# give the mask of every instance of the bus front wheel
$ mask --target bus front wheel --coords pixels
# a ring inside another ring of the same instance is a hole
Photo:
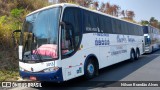
[[[89,60],[88,59],[84,68],[85,73],[84,74],[84,75],[86,79],[90,79],[94,77],[96,74],[97,67],[96,66],[96,62],[94,60],[90,59]]]

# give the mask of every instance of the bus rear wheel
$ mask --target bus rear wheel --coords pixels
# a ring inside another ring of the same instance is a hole
[[[153,53],[154,49],[153,45],[152,48],[151,53]]]
[[[96,72],[97,69],[95,61],[91,59],[89,59],[89,61],[88,59],[84,68],[85,73],[84,74],[84,75],[86,79],[90,79],[94,77],[95,76],[97,71]]]
[[[135,59],[138,60],[140,56],[140,52],[138,48],[136,51],[136,55]]]
[[[133,61],[136,59],[135,53],[133,49],[132,48],[130,55],[130,60]]]

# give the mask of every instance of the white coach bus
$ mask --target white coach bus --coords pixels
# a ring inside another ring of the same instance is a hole
[[[145,43],[145,53],[152,53],[154,51],[159,49],[160,47],[160,30],[152,26],[148,25],[149,26],[143,26],[143,30]]]
[[[121,62],[125,60],[134,60],[138,59],[141,54],[143,54],[143,46],[144,42],[143,31],[142,26],[135,24],[122,20],[116,18],[97,11],[90,10],[86,8],[77,5],[67,4],[58,4],[49,6],[33,12],[26,16],[26,18],[22,30],[18,30],[13,32],[18,32],[20,31],[21,35],[19,49],[19,59],[20,76],[25,79],[35,80],[42,81],[66,81],[83,75],[89,79],[93,77],[98,74],[98,70],[105,67]]]

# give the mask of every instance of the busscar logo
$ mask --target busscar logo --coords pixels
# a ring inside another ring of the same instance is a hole
[[[2,87],[8,88],[12,87],[11,84],[11,82],[2,82]]]

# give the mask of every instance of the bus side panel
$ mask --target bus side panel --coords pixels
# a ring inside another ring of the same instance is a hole
[[[82,40],[81,44],[80,45],[79,50],[72,56],[68,58],[66,58],[62,60],[63,76],[65,81],[79,76],[84,75],[84,63],[88,55],[89,56],[90,54],[94,54],[97,58],[99,61],[99,47],[95,45],[95,43],[96,37],[92,35],[94,34],[92,33],[87,33],[89,34],[84,34]]]
[[[102,62],[101,66],[100,64],[100,68],[101,68],[114,64],[123,60],[125,60],[129,58],[127,54],[127,47],[128,47],[126,43],[127,43],[126,39],[124,39],[128,37],[124,35],[113,34],[109,34],[109,45],[105,47],[104,46],[100,46],[100,56],[101,60],[99,62],[101,63]],[[120,40],[118,44],[117,41],[117,40]],[[123,42],[122,40],[123,38]]]
[[[86,33],[88,34],[84,34],[82,40],[80,47],[81,47],[74,55],[68,58],[62,60],[63,74],[64,80],[68,80],[82,75],[84,74],[84,63],[86,59],[86,57],[90,55],[90,54],[94,54],[97,58],[99,63],[99,68],[103,68],[128,59],[130,58],[130,52],[132,48],[136,51],[137,46],[138,47],[140,51],[140,55],[141,54],[143,53],[143,49],[142,44],[143,36],[124,35],[113,34],[95,33],[94,33]]]
[[[130,59],[130,55],[131,49],[134,49],[136,53],[136,49],[138,48],[140,52],[140,55],[143,54],[143,36],[139,36],[127,35],[109,34],[109,45],[107,46],[99,46],[100,48],[100,58],[99,56],[100,60],[99,59],[100,66],[99,64],[100,68],[101,68],[112,65],[125,60]]]

